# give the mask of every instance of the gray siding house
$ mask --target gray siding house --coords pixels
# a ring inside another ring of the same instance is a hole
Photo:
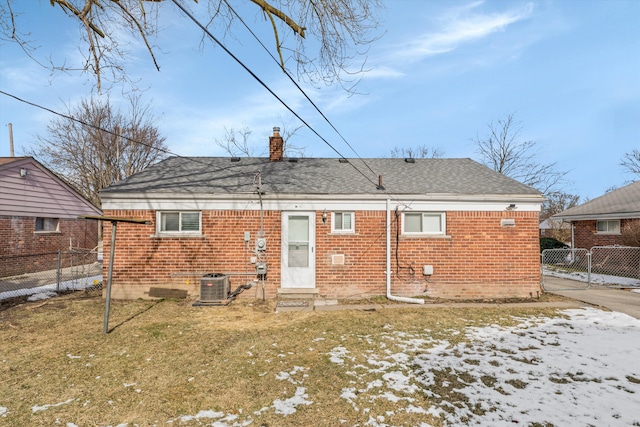
[[[51,268],[56,253],[60,250],[67,250],[71,247],[91,249],[98,245],[98,225],[96,221],[78,220],[78,215],[102,215],[101,211],[48,169],[31,157],[0,157],[0,277]]]

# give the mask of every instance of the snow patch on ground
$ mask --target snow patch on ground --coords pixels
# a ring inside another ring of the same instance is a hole
[[[32,407],[32,413],[36,413],[37,412],[46,410],[52,407],[56,407],[64,405],[71,403],[75,399],[68,399],[68,400],[54,404],[36,405]]]
[[[564,318],[523,318],[516,327],[489,326],[485,327],[469,327],[465,330],[466,342],[452,344],[446,341],[432,342],[420,350],[412,343],[417,352],[408,364],[397,354],[387,354],[387,373],[382,375],[386,385],[376,393],[367,375],[359,376],[356,387],[343,390],[341,395],[357,412],[361,407],[363,413],[376,410],[371,402],[380,397],[396,403],[401,411],[403,402],[410,402],[405,411],[424,412],[439,416],[445,426],[481,425],[491,426],[534,425],[552,425],[573,426],[595,425],[637,425],[640,421],[640,412],[636,411],[640,387],[640,370],[637,361],[640,356],[640,321],[624,314],[593,309],[563,311]],[[428,396],[431,406],[423,407],[410,397],[419,395],[416,391]],[[404,336],[390,334],[400,348],[408,346]],[[387,425],[378,418],[370,417],[369,425]],[[341,354],[347,349],[341,345]],[[376,362],[376,371],[382,364]]]
[[[282,400],[283,399],[278,399],[274,400],[273,405],[276,414],[290,415],[296,412],[296,407],[300,405],[310,405],[314,402],[307,400],[309,396],[306,393],[306,388],[302,387],[297,387],[295,394],[290,398]]]
[[[517,425],[552,425],[574,427],[589,425],[640,425],[640,413],[637,409],[640,392],[640,321],[624,314],[588,308],[562,311],[557,318],[535,317],[517,318],[518,325],[510,327],[495,325],[465,328],[454,341],[432,339],[428,330],[412,332],[394,331],[390,324],[374,339],[353,335],[342,336],[339,343],[324,356],[353,380],[338,392],[360,421],[352,425],[390,427],[394,414],[407,413],[428,415],[439,419],[436,424],[444,426],[469,426],[473,425],[503,427]],[[284,416],[294,415],[301,405],[313,405],[315,399],[308,394],[305,382],[309,376],[323,374],[307,367],[295,365],[275,374],[276,379],[293,384],[295,391],[248,415],[239,410],[229,413],[223,410],[202,410],[194,415],[181,415],[165,422],[179,424],[192,421],[215,427],[242,427],[260,424],[258,419],[268,412]],[[349,350],[349,342],[365,340],[372,348],[364,353]],[[59,403],[32,406],[32,413],[72,403],[73,398]],[[0,406],[0,417],[11,418],[8,407]],[[339,424],[349,426],[347,412]],[[81,357],[68,352],[67,358],[76,359]],[[67,427],[77,427],[73,422],[67,422]],[[431,427],[423,421],[419,427]],[[382,400],[389,402],[382,405],[375,404]]]
[[[640,288],[640,280],[631,278],[602,274],[597,274],[591,273],[591,283],[593,284],[606,286],[607,285],[619,285],[625,287],[636,288]],[[562,271],[544,266],[543,269],[543,274],[549,276],[572,280],[587,283],[589,280],[589,275],[585,272],[570,272]]]
[[[30,288],[19,289],[10,291],[0,292],[0,300],[22,296],[32,296],[28,301],[34,301],[41,300],[53,297],[57,295],[56,291],[79,290],[83,290],[97,283],[102,282],[102,275],[87,277],[61,282],[59,288],[56,283]]]

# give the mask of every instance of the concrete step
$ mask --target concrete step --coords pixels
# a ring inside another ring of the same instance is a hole
[[[284,289],[279,289],[277,297],[276,312],[307,311],[312,311],[314,307],[314,300],[318,294],[317,288],[286,288]]]
[[[278,300],[313,300],[319,293],[317,289],[313,288],[308,289],[306,288],[288,288],[284,289],[279,289],[277,294]]]

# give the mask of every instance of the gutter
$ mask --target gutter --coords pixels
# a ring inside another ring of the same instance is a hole
[[[386,277],[386,295],[387,299],[395,301],[408,303],[419,304],[424,304],[424,300],[398,296],[391,295],[391,247],[390,224],[390,199],[386,198]]]

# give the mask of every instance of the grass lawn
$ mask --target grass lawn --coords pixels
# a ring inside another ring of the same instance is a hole
[[[397,425],[442,425],[441,418],[415,408],[429,408],[435,395],[453,391],[432,389],[428,393],[402,384],[402,375],[413,366],[399,363],[393,378],[385,367],[401,354],[412,358],[440,339],[453,344],[465,339],[464,329],[469,326],[514,325],[518,322],[513,316],[556,316],[555,309],[498,307],[462,308],[441,307],[343,311],[274,313],[274,301],[239,300],[226,307],[193,307],[186,301],[112,301],[109,334],[103,335],[104,299],[79,292],[43,301],[26,303],[0,310],[0,425],[25,426],[99,426],[204,425],[307,426],[372,425],[371,420]],[[422,344],[411,347],[389,337],[404,336]],[[347,357],[352,370],[340,363]],[[371,389],[359,388],[358,384],[369,384]],[[384,398],[382,383],[390,393]],[[354,374],[360,365],[368,368]]]

